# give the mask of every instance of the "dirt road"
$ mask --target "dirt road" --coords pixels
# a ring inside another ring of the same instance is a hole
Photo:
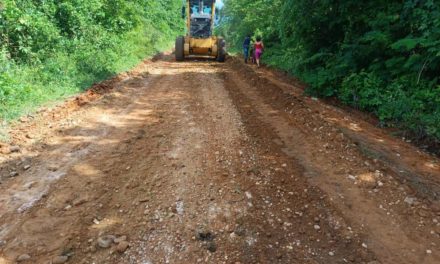
[[[232,57],[225,65],[207,61],[174,62],[171,55],[163,55],[152,61],[145,61],[134,70],[98,85],[85,94],[54,107],[44,109],[16,124],[11,131],[12,145],[2,145],[0,185],[0,264],[21,263],[262,263],[440,263],[440,165],[439,160],[373,126],[361,116],[305,96],[294,80],[273,71],[245,65]]]

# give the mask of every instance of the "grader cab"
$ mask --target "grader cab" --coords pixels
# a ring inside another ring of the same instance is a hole
[[[215,0],[186,0],[185,6],[182,9],[182,15],[186,20],[187,33],[186,36],[181,36],[177,37],[175,45],[175,55],[177,61],[183,61],[188,57],[192,57],[196,56],[213,58],[220,62],[224,62],[226,57],[225,42],[222,38],[213,35],[213,32],[217,10],[215,4]]]

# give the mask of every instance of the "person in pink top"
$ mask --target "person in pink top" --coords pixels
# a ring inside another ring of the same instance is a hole
[[[258,67],[260,67],[260,60],[264,50],[264,45],[262,40],[261,37],[257,37],[254,46],[255,57]]]

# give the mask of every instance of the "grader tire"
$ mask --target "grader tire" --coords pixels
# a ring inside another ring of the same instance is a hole
[[[176,61],[184,61],[185,58],[184,53],[184,37],[180,36],[178,37],[177,38],[175,44],[175,55]]]

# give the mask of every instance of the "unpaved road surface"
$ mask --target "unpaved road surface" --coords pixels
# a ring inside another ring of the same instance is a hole
[[[88,92],[54,107],[43,109],[33,116],[23,118],[11,130],[11,145],[1,144],[0,205],[0,264],[19,263],[243,263],[440,263],[440,165],[439,160],[373,126],[360,115],[305,96],[294,80],[273,71],[245,65],[233,57],[224,64],[207,61],[189,61],[177,64],[170,55],[162,55],[154,60],[144,62],[132,71],[95,86]]]

